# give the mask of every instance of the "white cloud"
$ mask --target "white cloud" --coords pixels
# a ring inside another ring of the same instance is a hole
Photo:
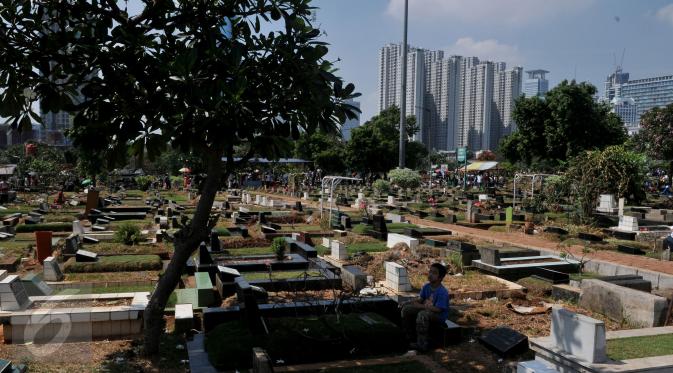
[[[673,25],[673,3],[670,4],[666,6],[665,6],[657,11],[656,15],[659,20],[666,22],[672,25]]]
[[[459,55],[467,57],[477,56],[481,60],[488,60],[497,62],[501,61],[506,62],[509,67],[523,64],[524,60],[516,45],[510,45],[502,43],[494,39],[478,40],[468,37],[464,37],[458,39],[454,44],[446,48],[446,52],[450,55]]]
[[[409,0],[409,17],[417,19],[438,18],[458,20],[472,22],[506,24],[514,25],[528,23],[532,21],[545,21],[552,17],[556,18],[566,13],[571,13],[590,7],[595,0],[459,0]],[[404,0],[389,0],[386,14],[399,18],[403,18]]]

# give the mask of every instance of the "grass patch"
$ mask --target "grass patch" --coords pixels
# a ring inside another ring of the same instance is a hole
[[[359,252],[380,252],[387,251],[386,242],[364,242],[358,243],[346,244],[346,248],[349,255],[352,255]],[[321,245],[317,245],[315,248],[319,255],[329,254],[331,250]]]
[[[131,285],[127,286],[99,286],[79,288],[64,289],[54,292],[53,295],[62,295],[85,294],[95,294],[116,293],[139,292],[150,292],[150,293],[154,290],[154,286],[150,285]]]
[[[318,225],[283,225],[280,231],[283,232],[295,232],[304,231],[308,232],[315,231],[319,231],[324,230]]]
[[[162,270],[163,264],[159,256],[155,255],[120,255],[118,256],[112,256],[100,257],[97,262],[76,262],[75,258],[71,258],[64,264],[64,272],[73,273],[109,272],[132,271],[157,270]]]
[[[601,275],[597,273],[591,272],[584,272],[581,274],[574,272],[569,274],[569,279],[572,280],[576,281],[580,281],[584,279],[594,279],[600,277]]]
[[[268,246],[266,247],[252,247],[246,248],[226,249],[225,251],[226,255],[235,256],[241,256],[264,255],[268,255],[273,254],[272,248]]]
[[[16,233],[23,233],[41,231],[64,232],[72,230],[72,222],[68,223],[52,223],[30,224],[21,224],[16,226]]]
[[[231,233],[227,228],[223,227],[216,227],[212,229],[214,230],[213,231],[217,233],[218,236],[231,236]]]
[[[206,335],[205,346],[211,363],[219,370],[246,369],[251,366],[250,352],[253,346],[265,348],[273,360],[283,359],[287,364],[293,364],[344,359],[403,352],[406,344],[402,330],[378,314],[366,313],[366,320],[373,320],[372,324],[367,323],[359,314],[345,314],[339,319],[334,315],[326,315],[318,317],[296,318],[273,318],[268,320],[269,334],[253,335],[244,323],[238,321],[223,323]],[[305,351],[312,351],[308,355]]]
[[[132,281],[153,280],[157,280],[159,276],[160,271],[143,271],[141,272],[118,272],[96,273],[68,273],[64,274],[64,281],[85,282],[123,281]]]
[[[305,275],[309,277],[321,277],[320,272],[316,271],[272,271],[271,274],[271,279],[274,280],[301,279],[303,279]],[[267,280],[269,279],[269,272],[248,272],[243,274],[246,280],[250,281]]]
[[[34,245],[30,242],[5,241],[7,242],[0,242],[0,253],[7,255],[13,255],[17,257],[22,257],[26,252],[29,246],[33,246]]]
[[[607,354],[609,358],[619,361],[624,360],[657,356],[669,355],[673,354],[673,334],[664,334],[661,335],[624,338],[607,340]]]
[[[94,252],[98,254],[113,254],[122,255],[139,254],[152,255],[167,252],[173,250],[163,244],[152,244],[126,245],[121,243],[109,242],[101,242],[94,245],[87,245],[85,249],[88,251]]]

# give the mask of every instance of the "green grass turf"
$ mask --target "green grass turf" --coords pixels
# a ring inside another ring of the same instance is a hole
[[[607,354],[609,358],[619,361],[624,360],[667,355],[673,355],[673,334],[664,334],[663,335],[636,337],[613,339],[607,340]]]

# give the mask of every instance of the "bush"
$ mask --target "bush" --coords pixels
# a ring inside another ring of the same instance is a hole
[[[374,181],[372,185],[373,188],[375,192],[379,195],[386,195],[390,193],[391,188],[391,184],[387,180],[381,179],[377,179],[379,180]]]
[[[16,233],[27,233],[39,231],[65,232],[72,230],[72,223],[43,223],[41,224],[21,224],[16,226]]]
[[[285,259],[285,255],[287,250],[287,244],[286,240],[282,237],[277,237],[272,241],[271,248],[274,253],[275,253],[277,260],[281,260]]]
[[[130,223],[122,223],[117,229],[114,235],[115,242],[122,243],[128,245],[134,245],[139,243],[143,238],[140,228],[136,224]]]
[[[418,172],[405,168],[403,169],[397,168],[388,172],[388,176],[391,182],[392,183],[403,189],[414,188],[420,186],[421,182],[421,178]]]
[[[159,270],[163,269],[163,264],[159,256],[155,255],[123,255],[119,256],[108,256],[100,257],[97,262],[76,262],[76,258],[70,258],[64,265],[64,272],[69,273],[115,272],[129,272],[136,271]]]
[[[146,191],[148,190],[151,184],[154,180],[155,179],[151,176],[136,176],[135,179],[136,184],[139,190]]]

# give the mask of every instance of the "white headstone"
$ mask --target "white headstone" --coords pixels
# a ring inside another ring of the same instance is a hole
[[[395,205],[395,197],[393,196],[388,196],[387,199],[387,204],[393,206],[391,205]]]
[[[74,222],[73,220],[73,233],[77,235],[82,235],[82,237],[85,233],[84,229],[80,221],[79,220],[75,220]]]
[[[303,198],[301,199],[306,200],[310,199],[309,198],[309,193],[307,192],[303,192]]]
[[[336,240],[332,240],[330,246],[331,252],[330,256],[334,258],[340,260],[346,260],[348,257],[346,246],[343,242]]]
[[[542,361],[536,360],[532,360],[528,361],[523,361],[518,363],[516,373],[558,373],[558,371],[551,366],[547,364]]]
[[[232,223],[236,224],[236,221],[239,216],[239,212],[232,212],[231,216],[232,222]]]
[[[384,265],[386,273],[386,286],[396,291],[401,292],[407,292],[412,290],[412,287],[409,281],[407,272],[405,267],[401,265],[394,262],[384,262]]]
[[[415,238],[400,234],[392,233],[388,233],[387,237],[387,241],[386,248],[392,248],[399,243],[403,243],[407,245],[411,250],[415,250],[415,249],[419,244],[419,240]]]
[[[624,209],[625,199],[626,198],[623,197],[619,198],[618,207],[618,216],[620,216],[620,217],[624,215]]]
[[[364,193],[358,193],[358,195],[357,199],[362,200],[366,197],[365,196]]]
[[[322,240],[322,246],[323,246],[327,248],[331,248],[331,238],[327,237],[323,237]]]
[[[562,308],[553,308],[552,313],[551,340],[557,348],[576,357],[581,360],[591,363],[600,363],[607,360],[606,349],[606,330],[604,322],[579,314],[574,313]]]
[[[54,257],[50,256],[45,259],[43,263],[43,277],[45,281],[54,281],[54,282],[63,280],[63,276],[64,277],[56,260]]]
[[[489,196],[486,194],[479,194],[479,201],[487,201],[489,200]]]
[[[255,204],[260,205],[262,202],[262,197],[260,195],[256,195],[255,198]]]
[[[618,229],[631,232],[636,232],[639,230],[638,221],[636,217],[622,215],[622,216],[619,217],[619,224]]]

